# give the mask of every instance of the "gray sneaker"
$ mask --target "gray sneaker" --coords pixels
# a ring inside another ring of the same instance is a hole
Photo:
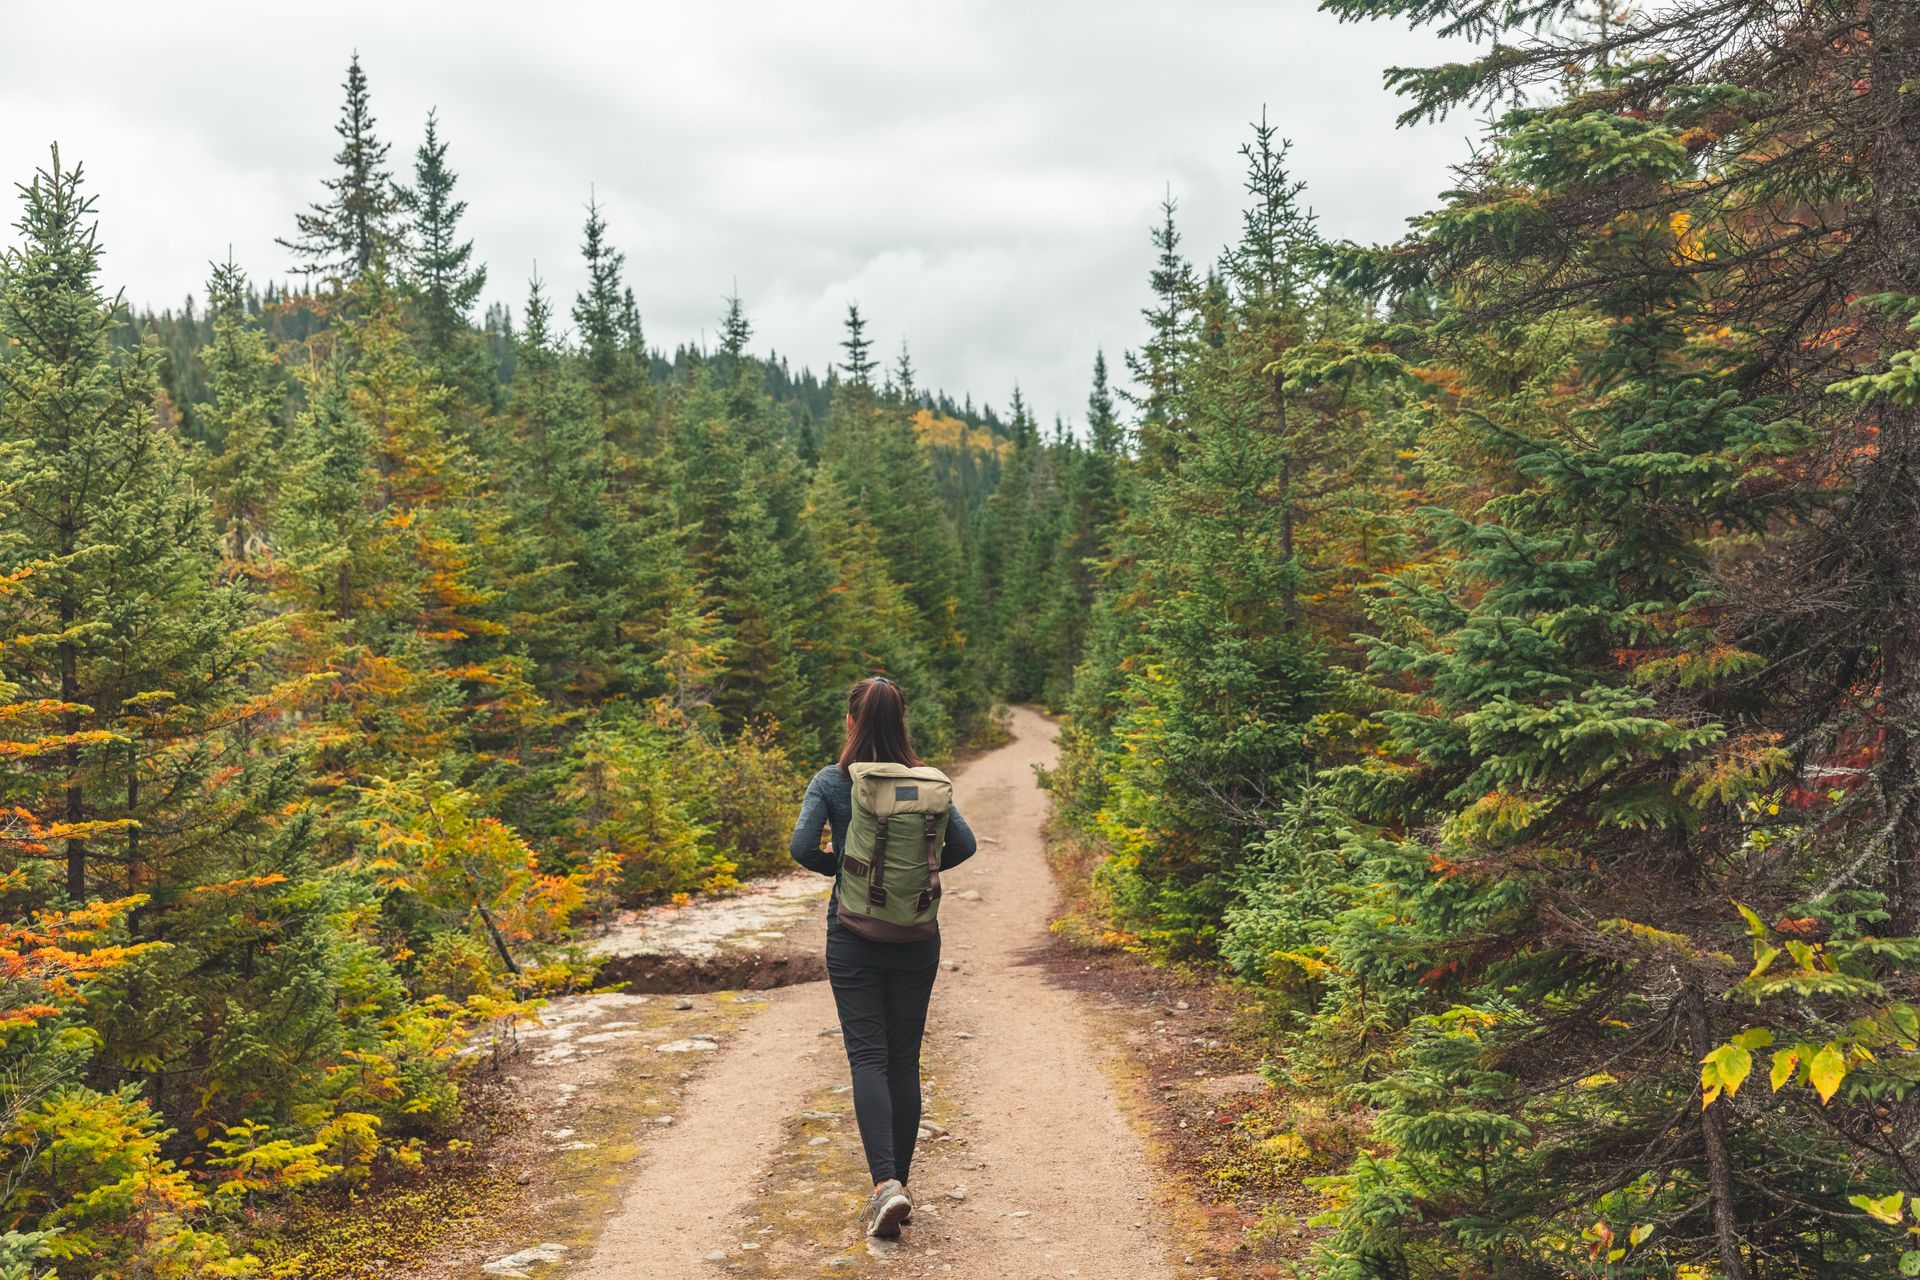
[[[866,1235],[886,1239],[898,1238],[900,1226],[911,1211],[911,1202],[898,1180],[888,1180],[875,1190],[862,1215]]]

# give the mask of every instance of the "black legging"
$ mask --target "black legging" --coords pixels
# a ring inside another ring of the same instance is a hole
[[[938,972],[940,939],[901,943],[874,942],[849,932],[835,918],[828,921],[826,961],[851,1070],[855,1113],[870,1173],[876,1185],[889,1179],[908,1180],[921,1114],[919,1055],[932,987]]]

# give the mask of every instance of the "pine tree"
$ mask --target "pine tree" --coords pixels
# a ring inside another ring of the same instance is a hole
[[[336,176],[322,180],[330,198],[296,215],[297,237],[276,241],[304,262],[299,271],[340,284],[358,279],[389,257],[398,239],[395,223],[401,202],[386,163],[390,145],[377,139],[365,74],[355,52],[345,81],[346,99],[336,130],[343,146],[335,156]]]

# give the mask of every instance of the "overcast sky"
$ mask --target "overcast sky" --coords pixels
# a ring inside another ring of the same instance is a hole
[[[596,189],[656,347],[708,337],[735,281],[756,328],[756,345],[820,370],[836,357],[846,303],[857,300],[888,359],[907,338],[922,382],[1002,407],[1017,380],[1042,414],[1081,418],[1094,349],[1117,353],[1139,343],[1156,202],[1172,189],[1190,256],[1205,262],[1235,234],[1241,196],[1239,146],[1263,107],[1294,144],[1293,165],[1330,236],[1394,239],[1407,218],[1430,206],[1467,148],[1465,120],[1396,131],[1381,69],[1458,53],[1392,24],[1339,25],[1308,0],[1060,0],[525,3],[134,4],[10,4],[0,54],[0,179],[26,181],[56,139],[97,192],[110,288],[123,285],[135,306],[177,306],[228,248],[256,278],[281,277],[292,263],[276,244],[329,170],[345,65],[357,48],[396,168],[409,171],[426,111],[435,107],[470,209],[465,226],[491,271],[486,296],[519,310],[534,263],[563,301],[580,285],[579,230],[590,188]]]

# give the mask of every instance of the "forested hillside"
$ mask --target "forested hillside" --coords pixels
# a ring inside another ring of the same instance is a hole
[[[305,275],[264,289],[225,263],[194,307],[135,319],[111,299],[80,166],[58,154],[22,191],[17,235],[0,264],[0,655],[7,986],[0,1026],[3,1276],[250,1276],[249,1224],[287,1192],[401,1177],[445,1150],[460,1110],[459,1050],[530,1000],[588,979],[572,940],[617,906],[724,889],[778,862],[799,778],[834,742],[846,684],[879,669],[907,686],[922,747],[944,757],[980,729],[995,698],[1060,712],[1066,749],[1048,780],[1064,835],[1094,851],[1096,897],[1125,946],[1226,970],[1272,1008],[1271,1077],[1362,1135],[1329,1178],[1312,1274],[1341,1278],[1918,1275],[1920,901],[1920,11],[1906,0],[1760,5],[1325,0],[1333,17],[1427,23],[1478,42],[1477,61],[1388,74],[1415,119],[1486,112],[1475,160],[1400,244],[1364,248],[1319,225],[1278,120],[1250,130],[1240,236],[1218,252],[1184,244],[1173,199],[1150,238],[1139,346],[1093,362],[1085,421],[1042,427],[1015,391],[1003,417],[920,389],[905,352],[885,369],[856,310],[828,378],[754,354],[751,316],[731,305],[713,351],[650,349],[614,234],[595,207],[582,230],[588,289],[475,316],[485,272],[463,237],[449,122],[395,155],[355,62],[335,169],[284,241]]]

